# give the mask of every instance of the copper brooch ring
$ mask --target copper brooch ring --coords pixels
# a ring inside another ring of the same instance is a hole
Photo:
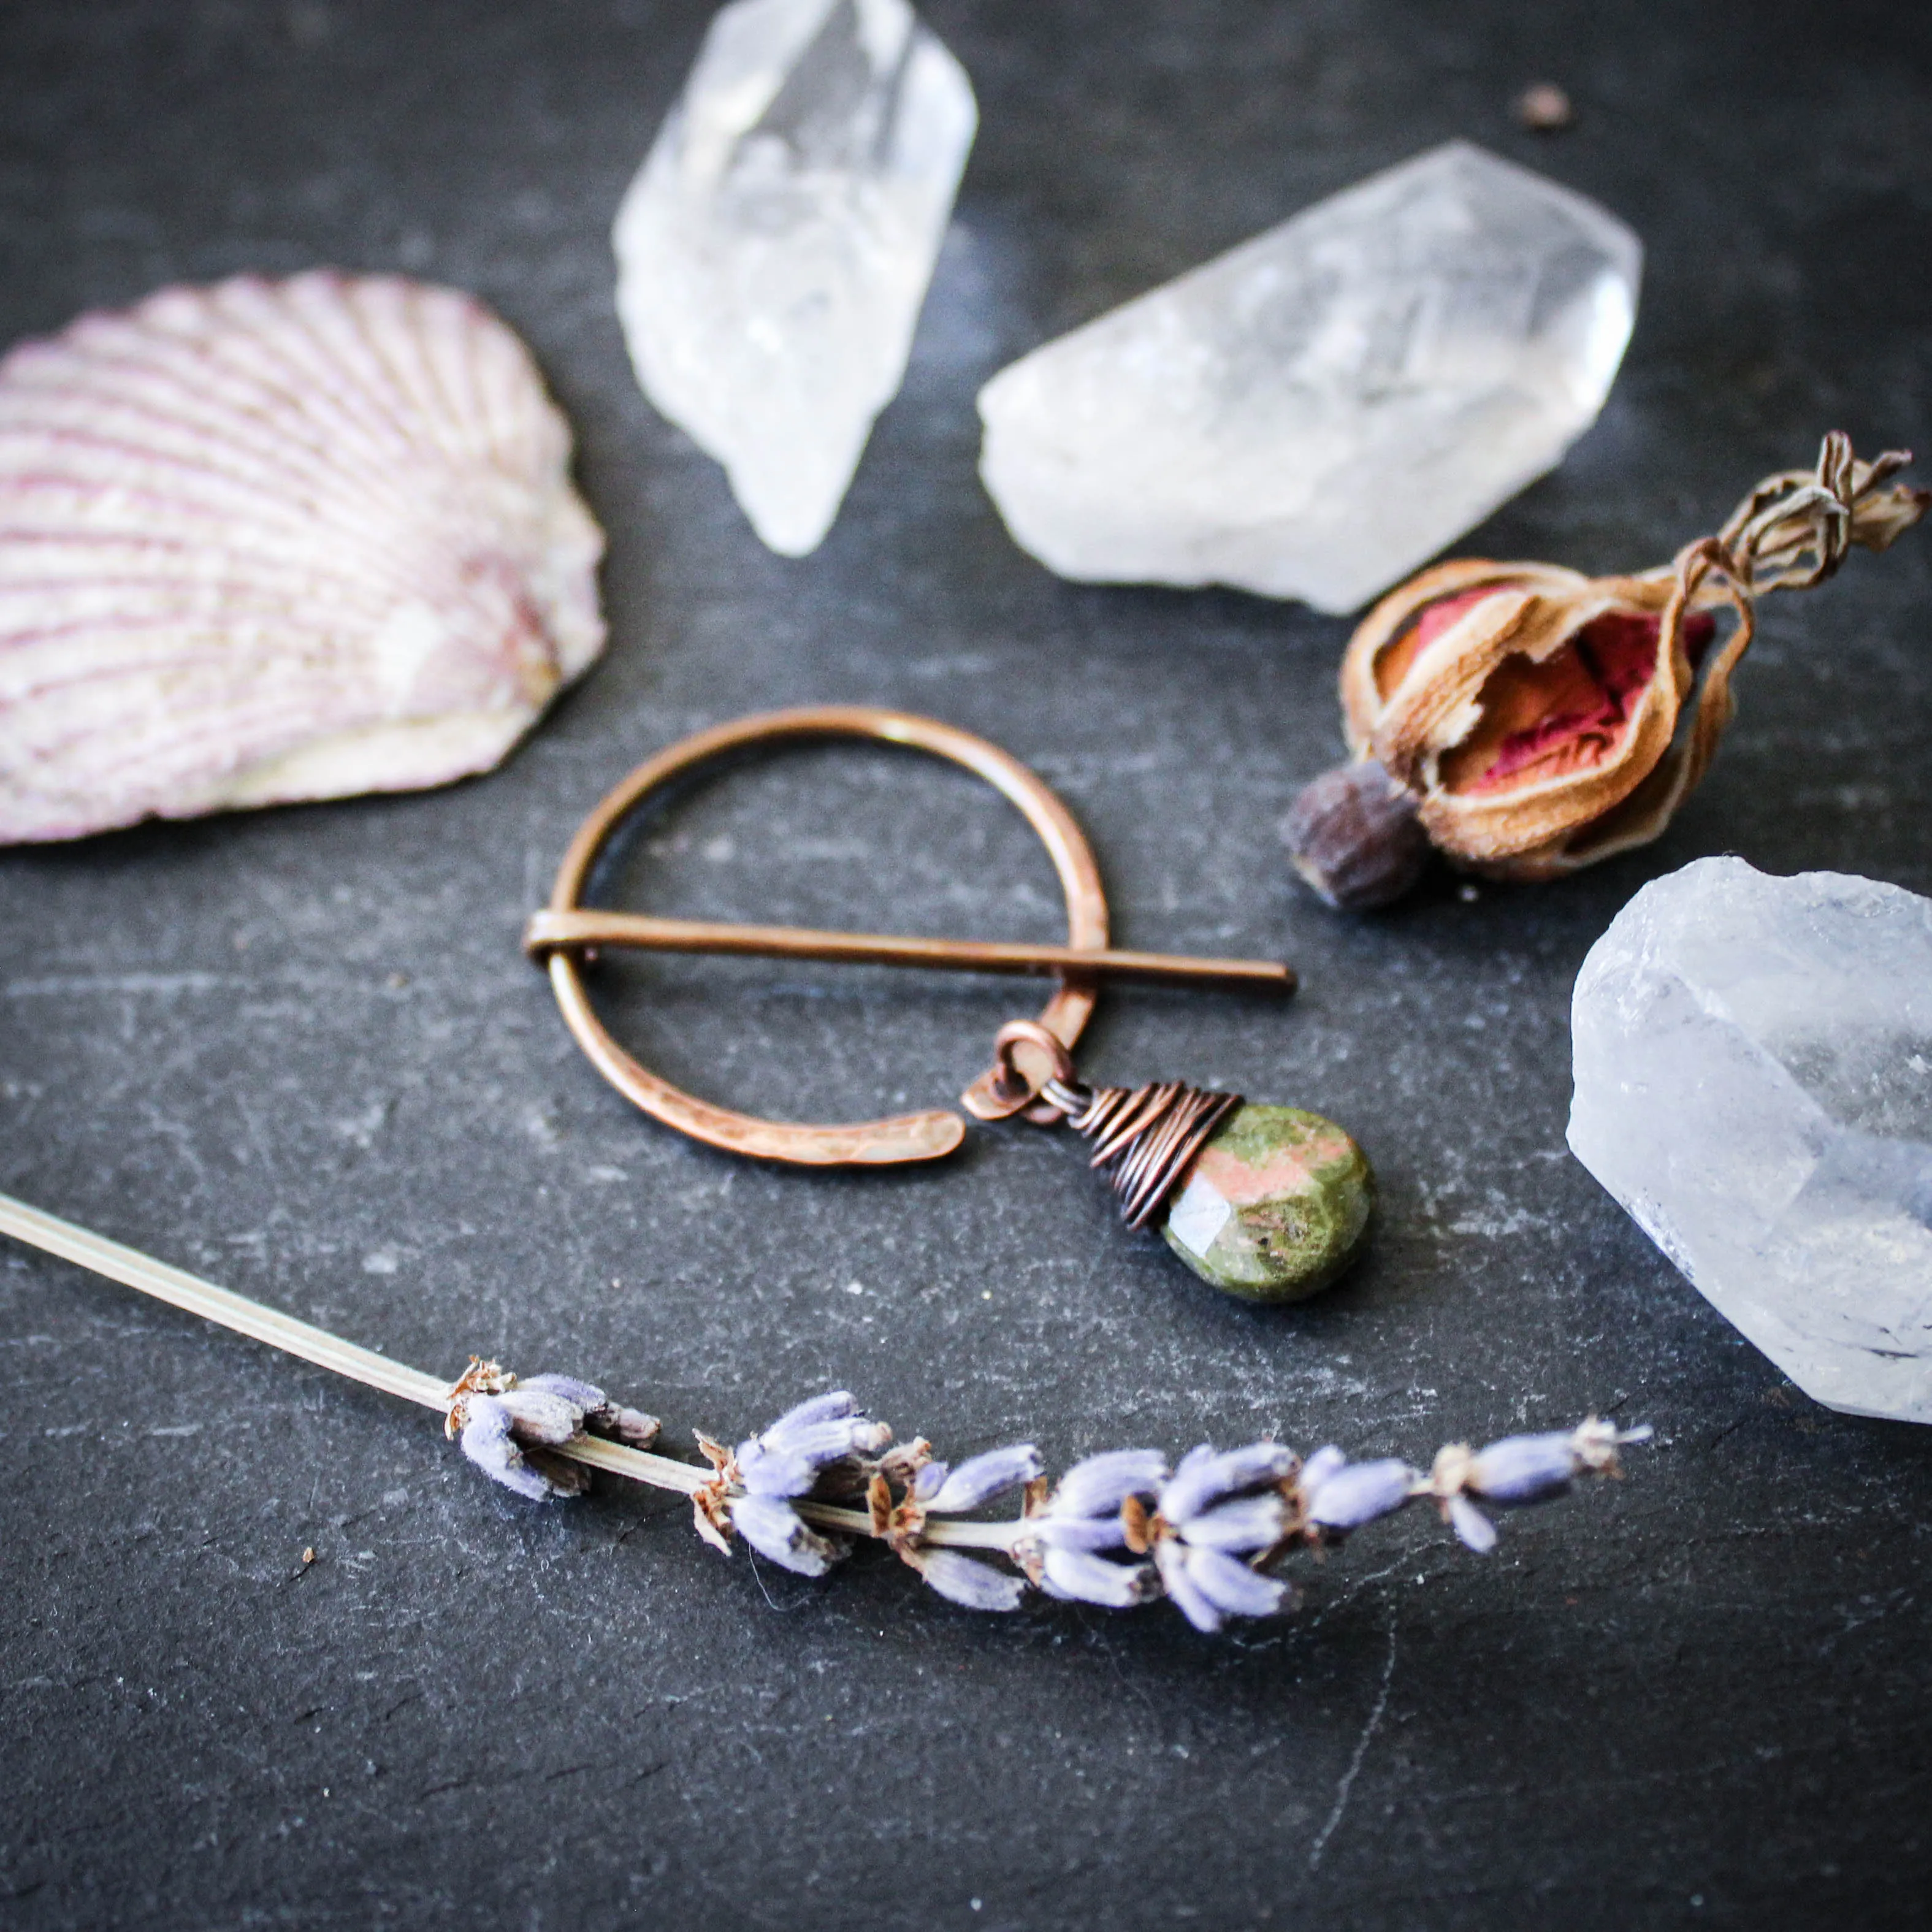
[[[1360,1250],[1373,1202],[1373,1178],[1358,1147],[1334,1124],[1299,1109],[1252,1105],[1239,1096],[1169,1081],[1132,1088],[1089,1087],[1078,1078],[1071,1055],[1106,977],[1292,992],[1296,976],[1282,964],[1120,951],[1110,946],[1108,908],[1094,853],[1065,805],[1034,772],[992,742],[941,722],[893,710],[827,705],[755,715],[702,730],[660,752],[621,781],[584,820],[566,853],[548,906],[528,922],[524,947],[546,970],[566,1023],[598,1071],[646,1114],[693,1138],[735,1154],[806,1166],[895,1165],[941,1158],[962,1144],[965,1120],[943,1108],[838,1126],[776,1121],[728,1108],[679,1088],[646,1067],[612,1036],[593,1007],[586,974],[607,947],[825,960],[1056,976],[1058,986],[1036,1018],[1010,1022],[997,1036],[994,1063],[961,1096],[968,1113],[986,1122],[1021,1116],[1043,1125],[1066,1121],[1094,1144],[1090,1166],[1108,1172],[1130,1226],[1155,1226],[1196,1274],[1232,1293],[1262,1301],[1302,1299],[1340,1275]],[[730,753],[830,738],[903,745],[956,763],[990,784],[1018,809],[1048,850],[1067,905],[1067,941],[1060,946],[949,940],[703,922],[608,910],[583,904],[595,865],[620,827],[669,783]]]

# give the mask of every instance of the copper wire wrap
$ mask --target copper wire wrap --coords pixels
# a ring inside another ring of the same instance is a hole
[[[1172,1081],[1135,1088],[1090,1087],[1077,1079],[1070,1054],[1046,1030],[1032,1022],[1019,1020],[1002,1028],[996,1042],[996,1065],[1011,1068],[1012,1047],[1024,1041],[1051,1053],[1055,1064],[1027,1117],[1042,1124],[1062,1119],[1095,1145],[1089,1166],[1107,1172],[1127,1226],[1140,1229],[1158,1216],[1193,1160],[1218,1126],[1243,1104],[1243,1096]]]

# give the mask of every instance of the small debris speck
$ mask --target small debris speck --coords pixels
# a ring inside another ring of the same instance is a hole
[[[305,1567],[314,1564],[316,1559],[316,1552],[313,1546],[305,1546],[302,1553],[302,1562]]]
[[[1529,86],[1519,95],[1514,104],[1515,117],[1523,128],[1534,133],[1559,132],[1572,126],[1576,116],[1570,98],[1562,87],[1546,80]]]
[[[1480,897],[1480,889],[1471,884],[1464,884],[1458,888],[1458,898],[1462,903],[1471,904],[1477,902]]]

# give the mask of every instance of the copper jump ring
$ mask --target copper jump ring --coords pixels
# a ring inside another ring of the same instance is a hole
[[[1066,1050],[1051,1054],[1052,1042],[1033,1022],[1018,1021],[1004,1027],[996,1040],[996,1075],[1011,1088],[1018,1079],[1012,1056],[1020,1043],[1031,1043],[1049,1054],[1053,1067],[1028,1117],[1064,1120],[1096,1146],[1089,1166],[1108,1172],[1124,1217],[1130,1228],[1142,1228],[1156,1217],[1196,1154],[1223,1121],[1243,1104],[1243,1095],[1174,1082],[1150,1084],[1134,1089],[1113,1087],[1091,1088],[1078,1080]]]

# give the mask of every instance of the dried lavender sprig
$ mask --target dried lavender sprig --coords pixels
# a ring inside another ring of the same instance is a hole
[[[1019,1606],[1019,1580],[951,1552],[964,1544],[1010,1558],[1028,1582],[1050,1596],[1122,1609],[1165,1594],[1202,1631],[1217,1631],[1228,1618],[1270,1616],[1289,1606],[1292,1589],[1268,1568],[1293,1548],[1331,1544],[1419,1500],[1434,1499],[1466,1544],[1480,1552],[1494,1546],[1494,1529],[1468,1497],[1516,1507],[1553,1498],[1583,1473],[1617,1474],[1617,1448],[1649,1436],[1592,1418],[1572,1432],[1502,1439],[1478,1454],[1463,1444],[1444,1448],[1426,1475],[1396,1457],[1353,1464],[1333,1444],[1302,1461],[1283,1444],[1265,1441],[1224,1451],[1200,1444],[1170,1468],[1157,1450],[1106,1451],[1076,1464],[1049,1492],[1030,1444],[988,1452],[952,1471],[933,1460],[922,1438],[872,1463],[867,1513],[830,1507],[808,1492],[789,1501],[790,1518],[772,1521],[766,1500],[745,1495],[732,1468],[721,1466],[710,1509],[700,1499],[700,1527],[730,1528],[791,1568],[818,1575],[850,1546],[800,1542],[811,1522],[884,1540],[942,1594],[969,1608],[1004,1611]],[[940,1521],[946,1508],[976,1508],[1004,1490],[1025,1487],[1023,1514],[1002,1522]]]
[[[566,1376],[519,1378],[477,1358],[453,1387],[0,1194],[0,1231],[278,1348],[441,1412],[469,1457],[495,1480],[533,1499],[581,1491],[580,1464],[692,1497],[700,1530],[728,1552],[732,1532],[802,1574],[821,1574],[861,1536],[885,1540],[940,1593],[970,1609],[1015,1610],[1028,1582],[1054,1596],[1120,1608],[1166,1594],[1202,1630],[1286,1608],[1289,1589],[1267,1568],[1293,1547],[1331,1543],[1418,1500],[1433,1499],[1466,1543],[1480,1551],[1493,1546],[1496,1528],[1471,1498],[1514,1508],[1552,1499],[1585,1474],[1618,1474],[1617,1449],[1650,1436],[1592,1417],[1574,1431],[1504,1438],[1481,1450],[1447,1445],[1425,1474],[1393,1458],[1353,1465],[1332,1444],[1300,1462],[1283,1445],[1265,1442],[1224,1452],[1198,1446],[1170,1470],[1159,1451],[1108,1451],[1075,1465],[1048,1495],[1031,1444],[993,1450],[947,1472],[921,1440],[890,1449],[892,1432],[839,1390],[800,1405],[734,1453],[700,1436],[710,1472],[634,1447],[656,1436],[655,1420],[610,1403],[596,1386]],[[1022,1514],[998,1522],[957,1517],[1014,1487],[1025,1490]],[[833,1489],[848,1492],[856,1475],[867,1494],[863,1510],[830,1500]],[[1012,1561],[1019,1576],[958,1552],[968,1548]]]

